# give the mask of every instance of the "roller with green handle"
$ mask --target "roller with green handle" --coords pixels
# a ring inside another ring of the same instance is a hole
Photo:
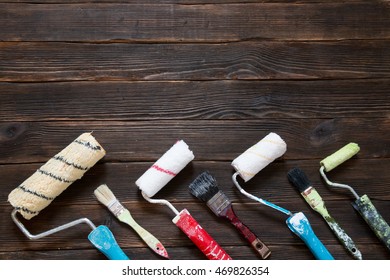
[[[376,235],[384,244],[390,251],[390,227],[375,207],[368,196],[365,193],[363,196],[359,196],[353,188],[349,185],[331,182],[327,177],[325,173],[332,170],[358,153],[360,149],[357,143],[350,143],[345,146],[331,155],[322,160],[320,163],[321,164],[320,173],[323,178],[328,185],[332,187],[348,189],[353,194],[356,199],[351,205],[356,209],[366,222]]]

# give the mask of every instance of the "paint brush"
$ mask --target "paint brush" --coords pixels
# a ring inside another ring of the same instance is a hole
[[[113,215],[120,221],[130,226],[144,241],[154,252],[161,256],[165,258],[169,258],[168,254],[165,248],[159,240],[146,230],[137,223],[132,216],[129,210],[124,207],[118,200],[110,189],[107,185],[103,184],[96,189],[94,193],[99,202],[106,206]]]
[[[346,184],[335,183],[329,180],[325,172],[329,172],[352,157],[360,151],[360,147],[355,143],[349,143],[320,162],[321,166],[320,171],[321,176],[330,187],[346,189],[350,191],[356,199],[352,204],[354,208],[362,217],[381,242],[385,245],[388,250],[390,250],[390,227],[389,225],[379,212],[366,194],[359,196],[353,188]]]
[[[300,192],[302,196],[312,209],[320,214],[324,219],[327,223],[330,228],[348,252],[356,259],[361,260],[362,256],[361,252],[359,251],[351,237],[344,231],[336,221],[329,213],[322,198],[315,188],[312,185],[306,174],[299,168],[292,168],[288,173],[288,178],[292,185]]]
[[[190,193],[205,203],[217,217],[228,219],[245,238],[261,257],[263,260],[269,257],[271,252],[267,246],[244,224],[240,220],[235,213],[231,202],[224,192],[219,189],[217,181],[209,172],[205,171],[196,178],[189,186]]]

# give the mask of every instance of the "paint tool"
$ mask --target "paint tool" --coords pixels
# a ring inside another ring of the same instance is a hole
[[[160,241],[148,231],[142,227],[136,222],[128,209],[124,207],[116,197],[109,187],[105,184],[98,186],[94,193],[99,202],[106,206],[111,213],[120,221],[130,226],[153,251],[157,254],[165,258],[169,258],[167,251]]]
[[[251,199],[276,210],[288,216],[286,223],[289,229],[301,239],[307,246],[313,254],[316,259],[329,260],[333,260],[333,257],[314,232],[307,218],[302,212],[294,213],[280,206],[259,197],[253,195],[245,191],[238,182],[237,177],[239,176],[246,182],[253,178],[256,174],[276,159],[282,156],[287,151],[287,146],[284,140],[276,133],[270,133],[257,143],[233,160],[232,165],[236,172],[233,174],[232,179],[234,184],[242,194]]]
[[[355,190],[350,186],[346,184],[342,184],[333,182],[328,179],[326,172],[329,172],[355,155],[361,150],[357,143],[349,143],[320,162],[320,174],[327,184],[329,186],[335,188],[347,189],[353,194],[355,201],[351,204],[354,208],[363,218],[381,242],[385,245],[388,250],[390,250],[390,226],[385,220],[376,208],[369,197],[365,194],[360,197]]]
[[[159,191],[185,167],[190,162],[194,159],[193,153],[188,146],[183,140],[178,141],[155,162],[136,182],[136,184],[141,191],[143,197],[150,203],[166,205],[172,210],[175,216],[172,222],[186,234],[190,239],[204,254],[208,259],[215,260],[230,260],[231,258],[222,248],[195,219],[186,208],[179,212],[169,201],[162,199],[152,199],[153,196]]]
[[[313,186],[309,179],[302,169],[297,167],[290,170],[287,175],[289,180],[294,187],[299,191],[302,196],[312,209],[320,214],[326,222],[332,231],[336,236],[345,249],[350,253],[354,259],[362,260],[362,255],[360,251],[357,247],[352,239],[341,227],[336,221],[329,213],[327,209],[324,201],[318,192]]]
[[[265,259],[269,257],[271,252],[265,244],[243,223],[235,213],[232,203],[227,196],[218,186],[217,179],[207,171],[205,171],[198,176],[189,186],[190,193],[206,204],[216,216],[226,219],[230,221],[262,258]]]
[[[90,169],[97,161],[104,157],[105,151],[102,147],[90,133],[83,133],[65,148],[49,160],[9,194],[8,200],[14,208],[11,214],[13,221],[24,234],[31,240],[36,240],[83,223],[87,224],[92,230],[88,236],[90,242],[109,259],[118,260],[127,260],[129,259],[117,243],[112,233],[107,226],[101,225],[97,227],[87,218],[81,218],[41,233],[37,234],[31,234],[17,217],[18,213],[28,220],[36,216],[54,200],[59,195],[74,182],[82,177],[86,171]]]

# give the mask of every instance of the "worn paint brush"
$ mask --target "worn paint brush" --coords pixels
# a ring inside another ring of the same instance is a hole
[[[245,191],[240,185],[237,179],[238,175],[246,182],[253,178],[257,173],[286,152],[287,146],[283,139],[277,133],[270,133],[239,156],[233,160],[232,165],[236,171],[232,177],[233,182],[241,193],[251,199],[276,210],[290,217],[286,221],[287,227],[303,241],[314,255],[316,259],[333,260],[334,258],[318,238],[314,232],[307,218],[302,212],[294,213],[284,208],[259,197],[253,195]]]
[[[186,208],[179,212],[169,201],[162,199],[153,199],[151,198],[182,170],[186,165],[194,159],[194,155],[185,142],[182,140],[177,142],[156,161],[136,182],[136,184],[142,192],[142,196],[150,203],[160,204],[168,206],[174,213],[176,215],[172,221],[175,225],[183,231],[190,239],[205,255],[208,259],[215,260],[231,260],[231,258],[207,232],[192,216]]]
[[[389,225],[378,211],[369,198],[365,193],[363,196],[359,196],[353,188],[346,184],[335,183],[329,180],[325,173],[332,170],[355,155],[361,150],[357,143],[349,143],[334,153],[324,159],[320,162],[321,166],[320,173],[324,180],[330,187],[346,189],[350,191],[355,198],[355,201],[351,204],[363,218],[381,242],[385,245],[388,250],[390,250],[390,227]]]
[[[88,236],[90,242],[109,259],[120,260],[128,260],[127,256],[119,246],[109,228],[103,225],[97,227],[87,218],[81,218],[38,234],[31,234],[17,217],[17,213],[20,213],[25,219],[29,220],[41,212],[45,208],[60,194],[78,179],[98,161],[105,155],[105,151],[102,147],[90,133],[83,133],[71,143],[48,161],[9,194],[8,200],[14,208],[11,214],[11,217],[20,230],[30,239],[34,240],[42,238],[83,223],[87,224],[92,230]]]
[[[107,185],[103,184],[96,189],[94,193],[99,202],[106,206],[113,215],[118,218],[118,220],[130,226],[144,241],[154,252],[161,256],[165,258],[169,258],[167,252],[165,248],[159,240],[146,230],[137,223],[132,216],[129,210],[124,207],[118,200],[110,189]]]
[[[271,252],[265,244],[243,223],[241,221],[235,213],[231,202],[224,192],[219,189],[216,179],[207,171],[199,175],[189,186],[190,193],[206,204],[216,216],[229,220],[245,238],[261,257],[263,260],[269,257]]]
[[[361,260],[362,256],[361,252],[359,251],[351,237],[344,231],[336,221],[329,213],[322,198],[315,188],[312,185],[306,174],[299,168],[292,168],[288,173],[288,178],[292,185],[300,192],[302,196],[312,209],[320,214],[325,220],[330,228],[348,252],[356,259]]]

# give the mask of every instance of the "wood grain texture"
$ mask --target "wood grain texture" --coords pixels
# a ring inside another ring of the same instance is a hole
[[[287,179],[287,172],[296,165],[303,169],[325,201],[329,211],[356,243],[366,260],[390,259],[390,254],[351,205],[353,198],[349,192],[330,189],[319,176],[319,161],[351,141],[358,143],[362,151],[328,174],[331,181],[350,184],[359,195],[367,194],[386,220],[390,223],[390,113],[390,1],[256,0],[228,0],[223,2],[212,0],[165,0],[161,1],[117,0],[93,1],[63,0],[0,1],[0,190],[0,256],[1,260],[34,259],[106,259],[87,240],[89,228],[82,225],[37,241],[29,241],[13,223],[10,216],[13,207],[7,202],[8,194],[43,164],[82,133],[91,131],[107,152],[106,156],[62,194],[36,218],[23,222],[32,233],[38,233],[80,217],[87,217],[97,224],[107,225],[131,259],[160,260],[128,226],[119,222],[93,195],[93,190],[105,182],[139,223],[161,240],[174,260],[206,259],[193,243],[172,223],[173,213],[168,207],[147,203],[134,183],[177,139],[185,139],[196,158],[157,194],[156,198],[168,199],[179,211],[185,207],[234,259],[257,260],[258,256],[231,224],[219,219],[201,202],[190,194],[187,187],[201,172],[208,170],[217,178],[220,188],[228,195],[238,216],[272,249],[272,260],[312,260],[313,256],[303,242],[287,229],[285,215],[248,199],[239,193],[232,182],[231,161],[270,132],[277,132],[287,142],[287,152],[246,183],[241,182],[245,190],[295,212],[303,211],[310,221],[315,232],[337,260],[352,260],[321,217],[311,209]]]
[[[2,108],[0,112],[0,120],[7,122],[42,121],[55,121],[104,120],[109,121],[120,120],[125,121],[148,120],[195,120],[199,119],[210,120],[235,120],[300,118],[304,119],[317,118],[341,118],[354,117],[364,110],[364,118],[385,118],[389,116],[390,108],[388,101],[388,87],[390,79],[363,79],[354,81],[346,80],[326,81],[322,80],[312,81],[228,81],[152,82],[102,82],[48,83],[0,83]],[[108,113],[102,104],[109,109]],[[87,111],[84,104],[88,104]]]
[[[26,4],[0,4],[0,24],[2,28],[1,36],[4,41],[100,41],[123,40],[131,42],[181,41],[194,42],[222,42],[264,38],[271,39],[298,40],[338,40],[347,38],[352,39],[390,39],[390,31],[382,26],[389,26],[390,16],[390,6],[385,2],[371,1],[373,2],[350,3],[346,2],[311,4],[300,4],[290,3],[280,4],[256,3],[234,4],[185,5],[133,4],[59,4],[55,5],[47,4],[36,5]]]
[[[146,81],[167,80],[231,80],[242,79],[246,80],[305,79],[343,79],[390,78],[390,40],[381,40],[369,41],[363,40],[353,41],[296,42],[274,41],[257,41],[215,44],[131,44],[123,43],[101,44],[68,43],[56,42],[45,43],[39,42],[14,42],[0,43],[0,80],[5,82],[26,81],[38,82],[47,81],[78,81],[82,80],[103,81],[127,81],[142,80]]]

